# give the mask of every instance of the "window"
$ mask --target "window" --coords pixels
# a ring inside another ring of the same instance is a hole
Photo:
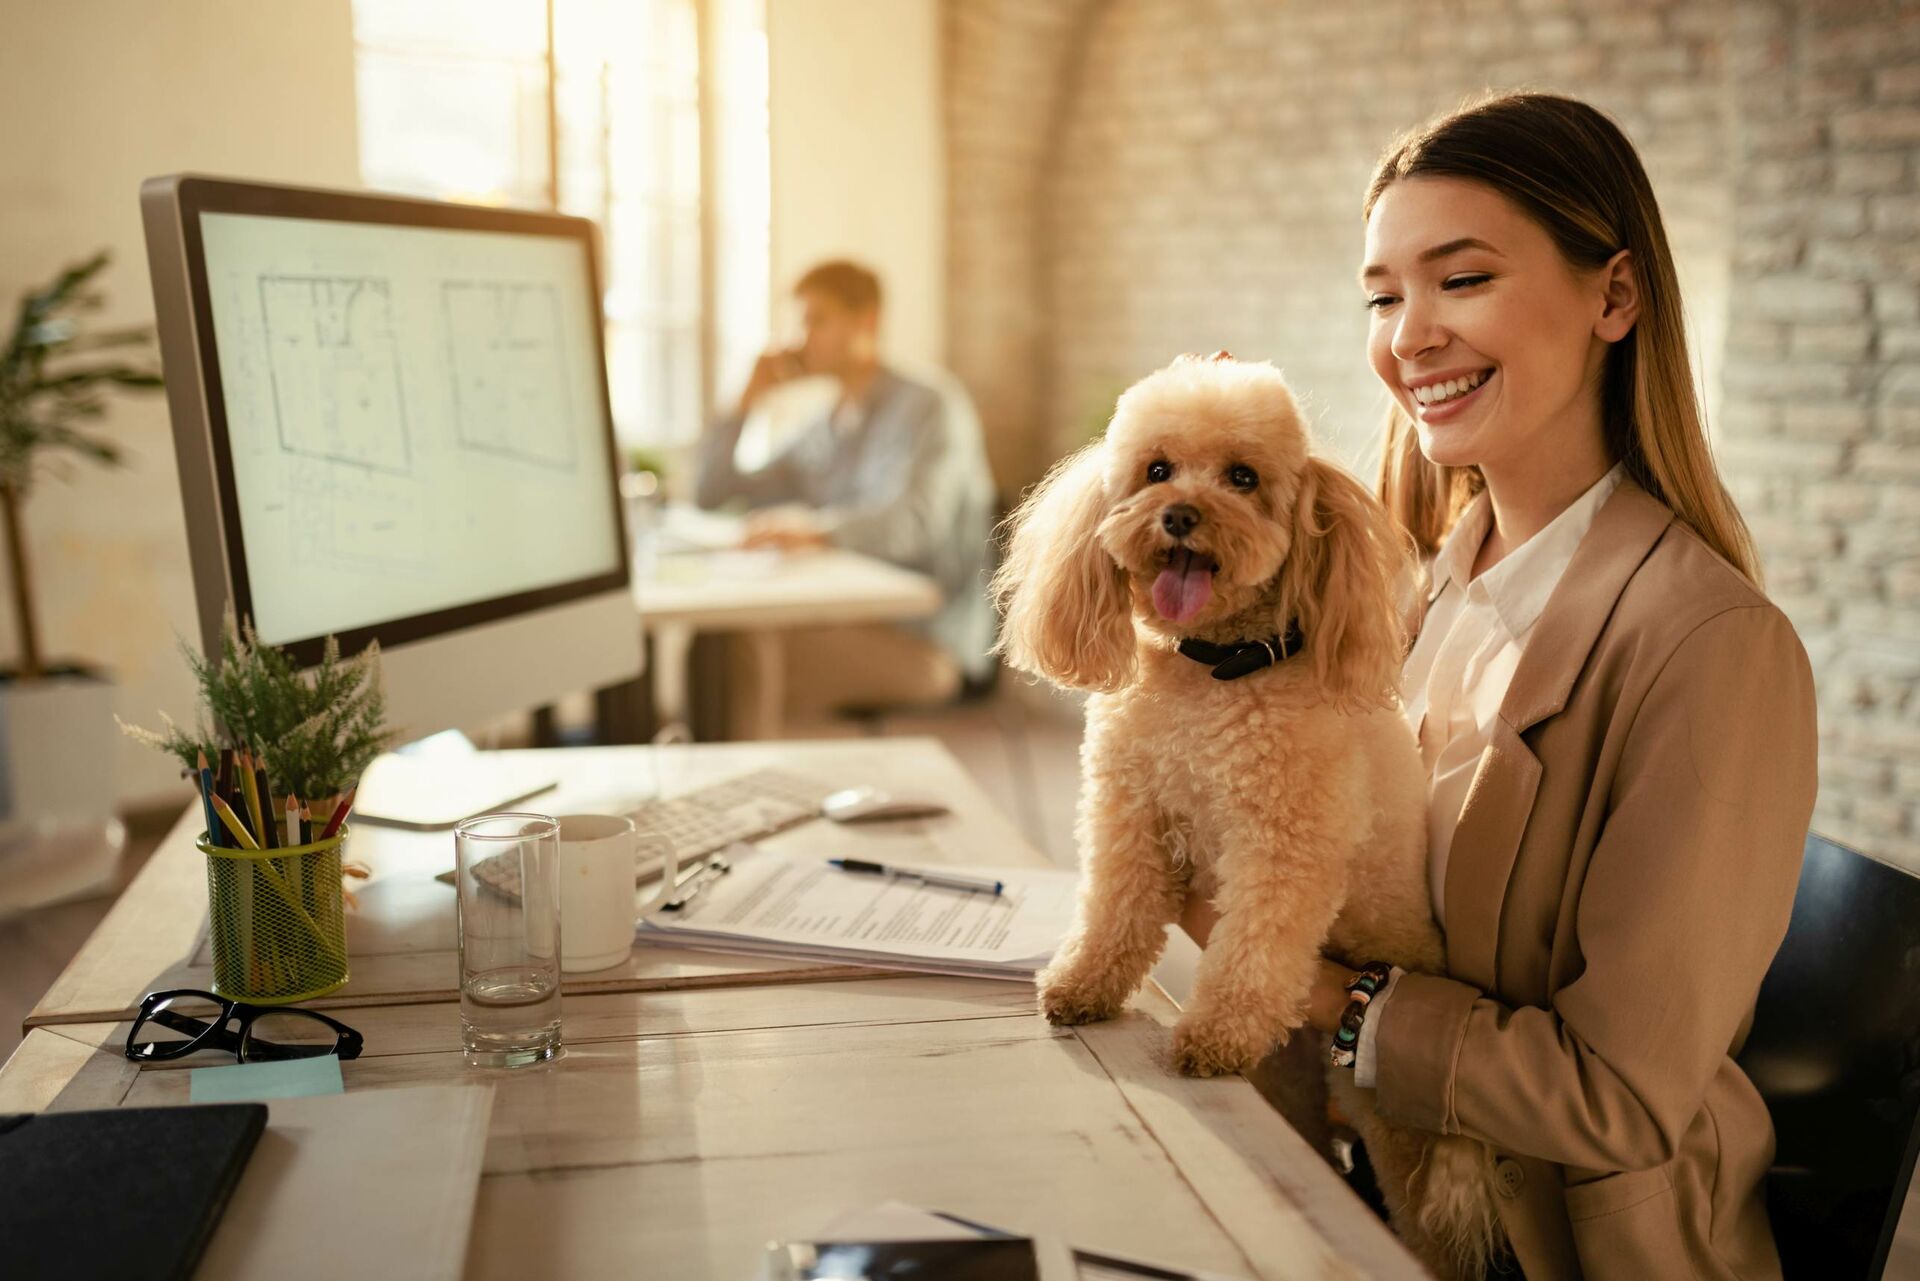
[[[361,168],[368,186],[443,199],[558,209],[592,218],[601,228],[608,379],[616,432],[627,443],[669,447],[693,439],[707,413],[713,376],[764,343],[767,327],[766,70],[762,0],[354,0]],[[708,164],[703,164],[702,101],[708,114]],[[703,50],[712,72],[703,91]]]

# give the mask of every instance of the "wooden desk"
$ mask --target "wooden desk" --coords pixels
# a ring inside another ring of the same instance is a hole
[[[1008,823],[948,752],[930,738],[822,742],[568,749],[540,755],[560,763],[563,786],[526,804],[544,813],[593,812],[652,792],[655,750],[664,750],[662,790],[670,794],[771,764],[841,786],[862,783],[935,795],[953,810],[940,818],[847,828],[817,820],[768,839],[767,846],[823,856],[851,854],[884,862],[1045,866],[1047,861]],[[145,992],[180,987],[211,988],[211,957],[207,950],[205,860],[192,843],[203,825],[198,807],[189,807],[93,935],[27,1018],[26,1027],[130,1018]],[[453,863],[451,832],[418,833],[363,824],[355,828],[347,854],[371,866],[374,875],[355,890],[361,906],[348,917],[349,984],[308,1004],[326,1009],[458,998],[453,887],[432,880]],[[870,973],[853,967],[823,967],[763,958],[741,958],[636,946],[624,967],[567,978],[566,994],[656,989]]]
[[[837,549],[786,554],[771,552],[709,552],[660,555],[646,574],[636,576],[634,590],[642,622],[653,642],[652,688],[657,714],[669,724],[687,717],[687,655],[696,632],[731,632],[746,636],[756,646],[756,662],[762,673],[760,704],[753,717],[757,737],[776,737],[784,695],[783,656],[776,637],[781,630],[817,626],[904,621],[932,616],[942,604],[938,587],[930,578],[857,553]]]
[[[1172,1073],[1167,1048],[1173,1006],[1150,987],[1122,1020],[1073,1030],[1053,1029],[1038,1016],[1027,984],[921,977],[564,998],[566,1057],[541,1069],[487,1073],[464,1067],[453,1003],[363,1009],[348,1016],[367,1041],[362,1058],[342,1065],[347,1090],[483,1079],[497,1088],[466,1273],[470,1277],[578,1276],[749,1277],[766,1239],[809,1236],[840,1212],[895,1198],[1022,1231],[1057,1233],[1080,1246],[1256,1278],[1420,1278],[1418,1265],[1310,1149],[1238,1077],[1195,1082]],[[126,1025],[96,1023],[36,1029],[0,1073],[0,1112],[184,1102],[188,1083],[179,1069],[133,1067],[119,1052]]]

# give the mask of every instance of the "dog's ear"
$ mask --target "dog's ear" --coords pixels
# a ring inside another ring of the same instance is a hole
[[[1291,546],[1282,573],[1281,607],[1284,619],[1296,620],[1304,636],[1306,654],[1320,682],[1346,704],[1390,705],[1397,688],[1402,651],[1401,622],[1393,594],[1409,562],[1411,545],[1382,505],[1342,468],[1317,458],[1308,458],[1293,509]]]
[[[1130,679],[1135,661],[1132,617],[1124,573],[1097,541],[1096,531],[1107,509],[1102,473],[1102,446],[1095,444],[1064,460],[1027,496],[1008,521],[1011,531],[1006,556],[993,578],[992,593],[1004,620],[996,650],[1014,667],[1068,687],[1099,691],[1113,691]]]

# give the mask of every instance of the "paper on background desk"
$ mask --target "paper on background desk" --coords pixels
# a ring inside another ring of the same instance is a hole
[[[636,935],[639,943],[1025,981],[1046,964],[1071,923],[1077,877],[1066,870],[940,867],[940,871],[982,876],[1004,882],[1001,896],[927,885],[915,881],[845,872],[820,859],[747,846],[733,860],[733,871],[711,882],[679,912],[658,911],[640,919]]]
[[[491,1113],[492,1085],[465,1084],[357,1090],[342,1094],[268,1100],[269,1120],[195,1273],[196,1281],[246,1281],[267,1276],[279,1281],[333,1281],[361,1277],[405,1277],[415,1281],[456,1281],[462,1274]],[[395,1142],[395,1135],[419,1135],[414,1142]]]
[[[681,503],[673,503],[660,510],[658,523],[650,533],[661,551],[718,551],[742,547],[747,523],[741,516],[712,511]]]

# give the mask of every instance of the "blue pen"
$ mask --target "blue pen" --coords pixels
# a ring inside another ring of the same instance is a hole
[[[1002,894],[1004,886],[1002,881],[919,869],[898,867],[862,860],[838,858],[827,860],[829,864],[849,872],[887,875],[915,879],[925,884],[990,894],[997,896]]]

